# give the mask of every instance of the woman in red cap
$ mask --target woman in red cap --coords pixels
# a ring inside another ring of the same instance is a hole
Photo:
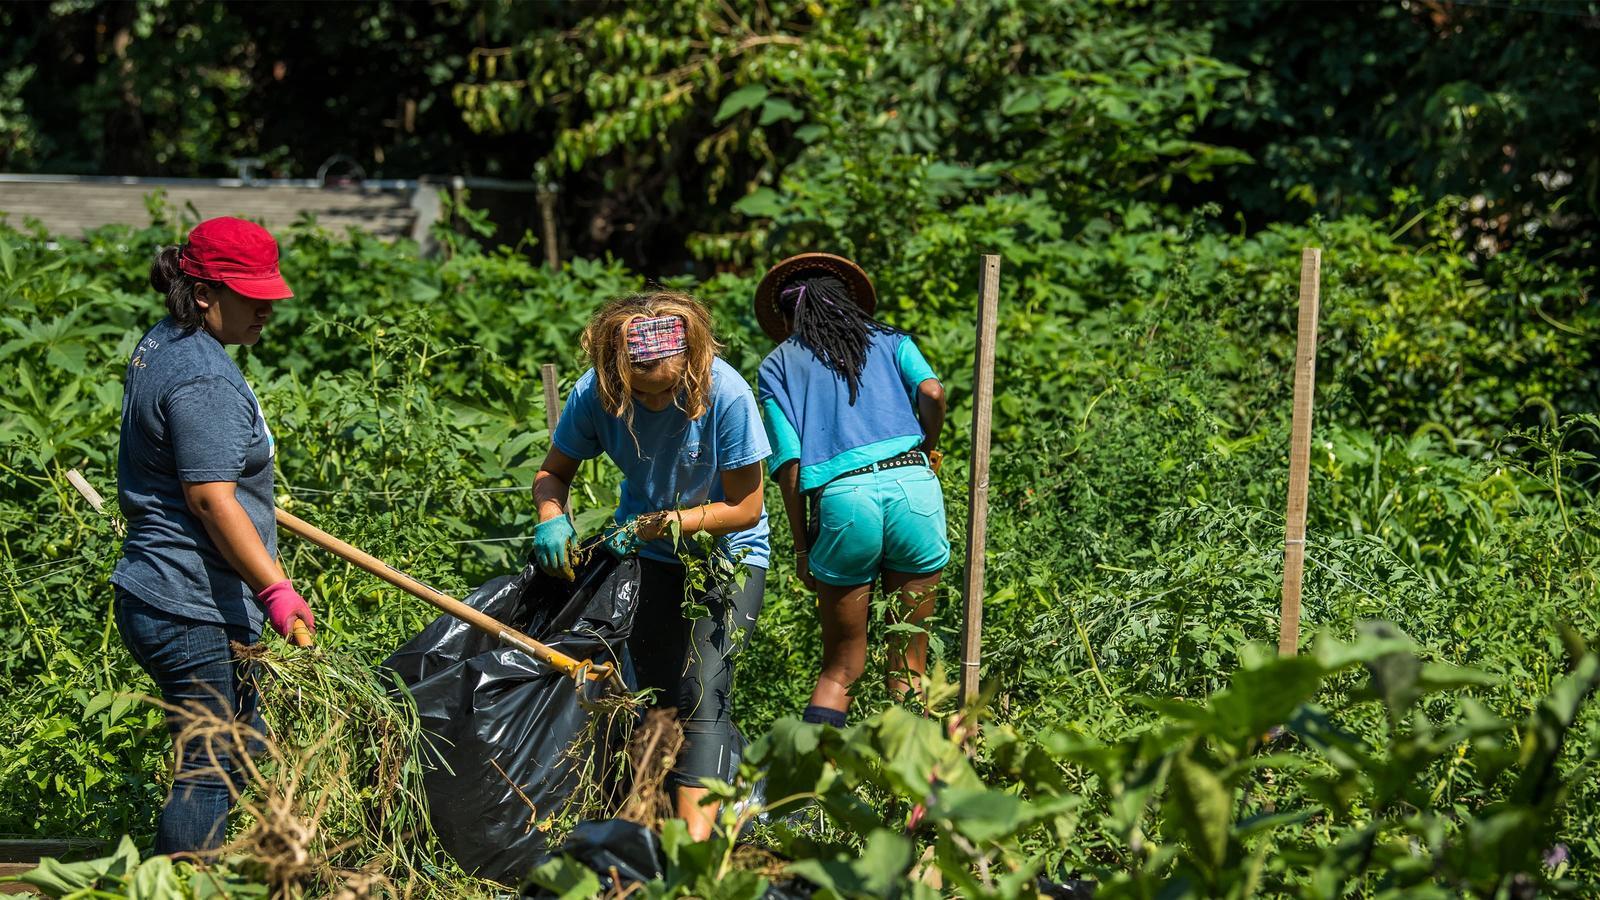
[[[315,623],[311,611],[278,564],[274,515],[273,437],[254,394],[226,349],[229,344],[256,345],[277,301],[293,296],[278,270],[278,244],[263,227],[237,218],[214,218],[195,226],[184,245],[160,250],[151,269],[151,286],[164,295],[168,314],[139,340],[126,370],[118,462],[118,500],[129,529],[113,574],[115,617],[125,646],[156,683],[165,701],[176,707],[201,707],[226,720],[257,723],[257,690],[245,664],[235,658],[229,642],[255,643],[266,620],[283,636],[302,631],[307,641]],[[202,740],[177,747],[178,774],[161,815],[155,848],[158,853],[202,853],[222,845],[229,811],[241,785],[241,765],[224,754],[214,764]],[[178,738],[181,719],[169,716],[169,730]]]

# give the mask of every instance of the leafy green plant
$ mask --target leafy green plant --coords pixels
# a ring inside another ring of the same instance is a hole
[[[746,735],[767,735],[774,769],[832,777],[810,813],[754,821],[753,832],[800,867],[674,842],[676,885],[803,876],[842,895],[880,890],[882,870],[944,880],[945,891],[1026,891],[1027,874],[1199,891],[1385,890],[1383,865],[1402,888],[1471,891],[1527,882],[1552,891],[1595,878],[1597,789],[1582,744],[1597,719],[1581,706],[1552,770],[1570,799],[1511,795],[1511,771],[1495,782],[1473,736],[1439,750],[1467,725],[1527,718],[1539,697],[1572,690],[1553,620],[1594,635],[1600,511],[1595,499],[1592,315],[1581,270],[1561,270],[1514,251],[1474,263],[1443,229],[1426,251],[1393,237],[1409,219],[1353,218],[1225,236],[1213,210],[1175,216],[1155,196],[1120,200],[1119,212],[1087,215],[1046,193],[987,197],[967,182],[907,203],[905,244],[873,251],[884,317],[913,330],[952,398],[944,483],[953,545],[965,544],[973,252],[1005,254],[985,610],[986,724],[976,760],[958,759],[937,722],[893,711],[876,670],[859,682],[856,729],[809,744],[784,721],[802,707],[820,661],[814,597],[795,579],[786,529],[778,528],[761,621],[736,660],[735,719]],[[300,297],[276,309],[267,342],[237,355],[279,439],[279,503],[449,593],[521,564],[536,516],[529,486],[548,439],[537,367],[557,362],[566,386],[584,367],[572,340],[598,297],[639,288],[645,279],[612,260],[574,260],[556,272],[465,236],[441,258],[304,223],[284,232],[285,264]],[[64,480],[71,467],[112,493],[121,371],[139,333],[162,313],[144,283],[151,252],[181,236],[187,212],[165,209],[156,228],[106,228],[74,241],[0,226],[0,358],[19,375],[0,386],[0,772],[13,791],[0,801],[0,832],[147,840],[164,792],[168,736],[152,711],[114,698],[152,689],[117,643],[105,582],[119,550],[116,517],[94,515]],[[1424,693],[1396,720],[1383,702],[1357,700],[1357,663],[1317,674],[1290,720],[1294,759],[1249,767],[1260,747],[1193,723],[1245,680],[1311,675],[1269,666],[1245,647],[1276,635],[1295,255],[1315,241],[1327,259],[1305,603],[1306,622],[1350,640],[1362,619],[1387,618],[1414,637],[1426,662],[1488,672],[1453,694]],[[287,537],[282,560],[317,610],[324,648],[370,665],[420,628],[433,612]],[[1565,870],[1544,872],[1508,843],[1490,871],[1468,867],[1465,825],[1512,801],[1547,818],[1538,840],[1566,846]],[[768,346],[748,313],[754,271],[672,282],[708,300],[734,365],[751,374]],[[873,203],[892,204],[952,175],[909,151],[869,145],[862,158],[886,174]],[[960,561],[949,568],[930,631],[936,665],[957,644]],[[572,492],[579,516],[598,523],[615,502],[616,472],[587,467]],[[1395,794],[1371,767],[1408,765],[1415,754],[1426,796]],[[948,767],[977,812],[952,814],[927,774]],[[1372,862],[1334,850],[1371,833]],[[1243,824],[1269,807],[1304,819]],[[1234,801],[1226,820],[1214,820],[1218,784]],[[905,834],[904,823],[920,803],[926,829]],[[874,641],[870,665],[883,669],[887,641]],[[1164,779],[1140,800],[1138,773]],[[908,746],[909,769],[884,772]],[[1129,761],[1103,771],[1095,753]]]
[[[831,839],[792,826],[795,815],[770,827],[766,838],[794,860],[782,872],[811,882],[826,897],[938,897],[932,883],[976,897],[1032,897],[1047,865],[1068,865],[1099,880],[1096,896],[1236,897],[1284,891],[1320,897],[1426,891],[1488,897],[1514,892],[1571,893],[1580,889],[1548,861],[1562,805],[1597,757],[1591,745],[1578,767],[1556,774],[1580,712],[1600,684],[1600,659],[1568,630],[1569,670],[1519,728],[1459,692],[1492,680],[1475,671],[1425,661],[1395,628],[1375,622],[1351,645],[1323,637],[1313,652],[1289,658],[1254,650],[1229,684],[1202,704],[1144,701],[1164,716],[1159,725],[1103,742],[1063,728],[1027,738],[1006,727],[986,730],[983,774],[939,722],[891,707],[844,731],[784,719],[750,749],[736,783],[716,791],[725,802],[720,834],[702,845],[685,844],[680,822],[663,828],[665,876],[641,886],[644,897],[760,898],[771,876],[736,864],[733,837],[756,815],[776,819],[799,805],[838,827]],[[568,859],[534,871],[532,882],[550,890],[599,889],[592,873]],[[1344,726],[1358,709],[1376,705],[1388,726],[1365,739]],[[1423,711],[1423,701],[1455,694],[1457,702],[1439,719]],[[761,786],[770,800],[737,814],[733,804]],[[1344,699],[1331,708],[1317,703],[1336,683]],[[916,810],[904,830],[884,820],[908,809]],[[1365,669],[1364,684],[1349,684],[1355,669]],[[1475,799],[1440,805],[1445,794]]]

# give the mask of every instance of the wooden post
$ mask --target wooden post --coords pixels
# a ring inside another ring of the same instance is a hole
[[[963,708],[979,695],[987,510],[995,362],[994,364],[1000,267],[1000,256],[984,255],[982,259],[974,384],[974,403],[969,501],[968,536],[964,586],[963,635],[959,701]]]
[[[542,364],[540,369],[544,392],[548,433],[553,437],[558,423],[560,411],[560,400],[558,391],[557,368],[554,364]]]
[[[1294,655],[1298,651],[1301,608],[1301,591],[1305,549],[1305,522],[1307,505],[1310,440],[1312,424],[1316,348],[1320,297],[1320,248],[1304,248],[1302,252],[1297,344],[1294,368],[1294,386],[1283,582],[1279,644],[1280,655]]]
[[[537,198],[540,211],[542,241],[544,246],[547,269],[559,270],[561,266],[555,215],[556,185],[552,183],[543,183],[538,187]]]

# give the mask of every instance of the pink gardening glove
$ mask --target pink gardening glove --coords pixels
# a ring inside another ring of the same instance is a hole
[[[286,579],[264,589],[257,594],[257,599],[264,607],[268,618],[274,629],[286,638],[290,636],[295,618],[303,620],[307,628],[314,632],[315,625],[313,613],[306,602],[294,588],[291,581]]]

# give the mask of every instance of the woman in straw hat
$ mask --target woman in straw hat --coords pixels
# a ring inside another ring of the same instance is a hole
[[[137,663],[152,677],[166,703],[259,728],[256,687],[247,664],[236,658],[230,643],[255,644],[266,621],[284,637],[303,627],[308,639],[315,617],[278,563],[274,514],[274,441],[256,397],[225,347],[258,344],[276,304],[293,296],[279,271],[277,243],[262,226],[235,218],[213,218],[194,227],[184,245],[162,249],[150,270],[151,285],[163,295],[168,315],[141,337],[126,368],[118,458],[118,501],[129,528],[111,579],[115,593],[114,615],[122,639]],[[221,845],[229,811],[242,786],[242,761],[198,738],[179,746],[177,777],[159,818],[156,853],[202,853]],[[185,717],[173,714],[168,723],[174,739],[180,738]]]
[[[872,318],[877,296],[864,270],[844,257],[809,252],[781,261],[766,274],[756,291],[755,310],[762,329],[779,345],[760,366],[758,389],[774,454],[768,463],[780,487],[793,534],[799,575],[819,596],[824,662],[804,717],[807,722],[844,726],[852,687],[866,667],[870,588],[879,581],[885,596],[897,599],[892,616],[898,621],[919,623],[932,613],[935,589],[950,555],[936,449],[946,413],[944,389],[909,335]],[[926,666],[927,637],[923,633],[889,649],[889,690],[896,697],[918,689]]]
[[[642,687],[656,688],[659,705],[676,707],[686,742],[667,781],[676,788],[676,810],[696,839],[709,837],[716,807],[699,803],[708,793],[701,779],[731,780],[739,761],[740,739],[731,721],[732,654],[754,626],[762,605],[769,551],[760,462],[770,454],[753,393],[738,372],[720,358],[708,311],[683,293],[658,292],[612,299],[590,319],[581,342],[592,364],[570,393],[534,487],[541,521],[535,532],[534,558],[546,572],[570,574],[575,533],[567,514],[569,490],[580,461],[606,454],[623,472],[621,496],[605,546],[619,556],[636,553],[641,557],[641,596],[628,646]],[[670,533],[675,523],[684,539],[701,532],[715,536],[715,551],[746,570],[742,584],[716,584],[685,592],[686,571]],[[690,620],[683,612],[686,599],[710,612]]]

